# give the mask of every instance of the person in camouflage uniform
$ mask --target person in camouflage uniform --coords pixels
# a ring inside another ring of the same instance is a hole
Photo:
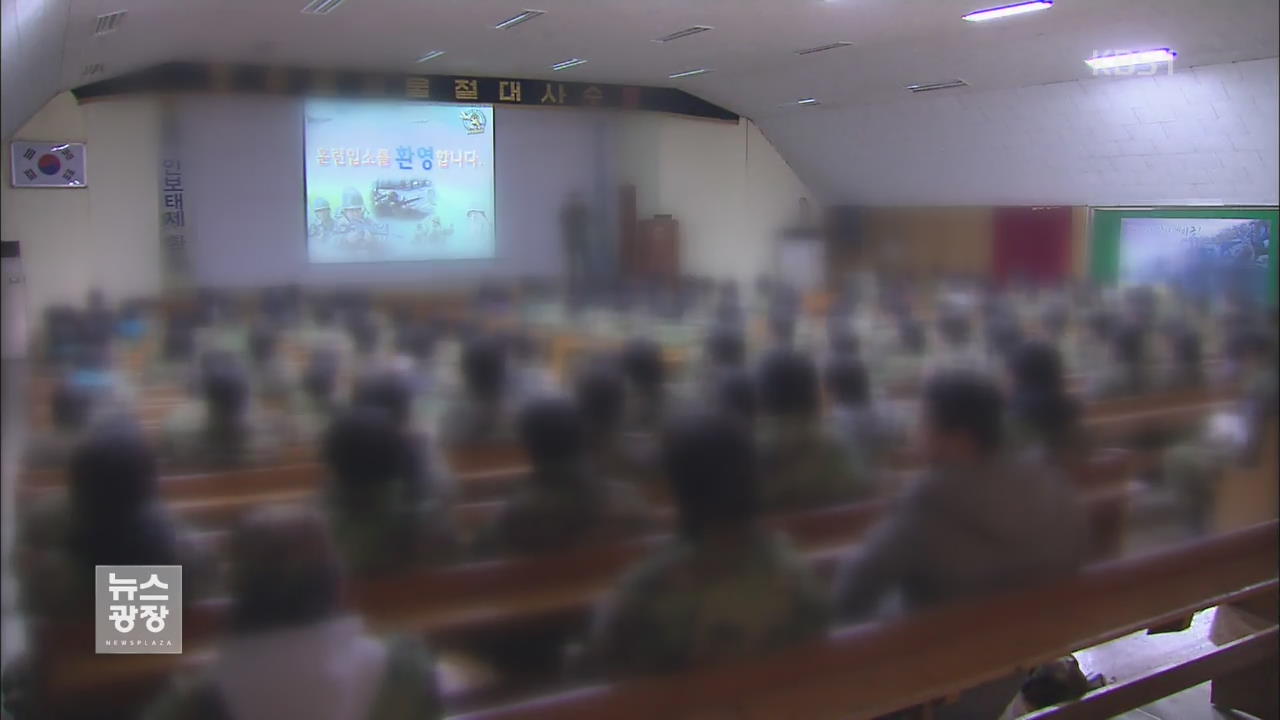
[[[337,418],[323,436],[323,456],[330,473],[324,498],[334,538],[348,570],[360,576],[392,573],[416,564],[450,562],[457,556],[457,545],[450,514],[450,496],[431,487],[433,478],[424,478],[426,464],[418,449],[385,409],[370,403],[360,403]]]
[[[214,353],[202,358],[202,399],[179,407],[165,420],[162,453],[168,461],[187,468],[216,469],[259,464],[271,461],[281,450],[283,440],[287,433],[256,411],[250,402],[248,382],[238,361],[228,354]]]
[[[643,486],[648,485],[657,479],[656,457],[649,437],[624,432],[625,387],[620,374],[610,365],[603,363],[584,372],[575,385],[575,399],[584,423],[584,441],[587,462],[593,474],[604,479],[621,481]]]
[[[512,442],[515,438],[514,417],[517,407],[509,384],[506,349],[496,337],[475,337],[467,342],[462,352],[461,369],[464,381],[462,390],[449,401],[439,421],[438,432],[441,443],[446,447]]]
[[[292,413],[299,403],[296,396],[298,382],[293,372],[281,361],[277,352],[279,341],[278,331],[266,322],[260,321],[251,328],[248,337],[251,394],[264,405],[284,414]]]
[[[986,364],[981,352],[971,344],[972,326],[968,317],[956,311],[947,311],[938,321],[937,331],[943,346],[927,363],[926,375],[948,370],[961,370],[982,371]]]
[[[1092,396],[1101,399],[1139,395],[1149,391],[1151,383],[1148,378],[1147,347],[1147,334],[1141,327],[1134,325],[1126,325],[1117,329],[1110,338],[1111,357],[1103,369],[1094,376],[1092,384]]]
[[[25,457],[25,466],[34,469],[47,469],[65,465],[90,422],[93,405],[91,394],[85,389],[72,384],[64,377],[54,388],[50,399],[51,429],[33,437],[29,443]]]
[[[874,490],[873,479],[864,458],[856,457],[823,427],[820,415],[819,382],[816,367],[808,358],[792,351],[775,350],[762,361],[757,382],[761,416],[758,422],[761,459],[760,493],[762,505],[768,510],[793,509],[857,500],[869,496]]]
[[[532,464],[531,474],[525,486],[506,502],[490,526],[483,531],[475,544],[481,554],[540,552],[565,549],[633,535],[653,527],[653,517],[642,497],[634,487],[593,475],[584,452],[585,427],[577,409],[569,399],[549,397],[530,402],[521,413],[519,420],[520,435]]]
[[[1087,443],[1081,423],[1082,411],[1077,402],[1068,396],[1064,383],[1060,356],[1056,348],[1047,341],[1036,340],[1025,343],[1010,357],[1007,365],[1011,387],[1007,427],[1010,435],[1005,445],[1015,454],[1032,453],[1040,460],[1058,467],[1073,467],[1088,456]]]
[[[662,428],[667,403],[666,370],[661,348],[651,340],[638,338],[628,342],[622,350],[621,363],[627,387],[625,428],[633,432],[656,433]]]
[[[231,632],[205,670],[181,679],[146,712],[145,720],[233,720],[237,718],[306,718],[310,720],[432,720],[444,716],[433,656],[418,640],[399,636],[384,640],[370,635],[359,618],[340,611],[341,567],[322,519],[313,511],[279,505],[257,509],[237,528],[231,542],[232,591]]]
[[[679,534],[627,573],[617,590],[597,610],[587,657],[608,674],[673,672],[696,666],[744,658],[823,636],[829,617],[829,602],[805,561],[784,537],[764,529],[757,523],[758,500],[754,451],[750,435],[739,425],[720,415],[697,415],[680,420],[664,442],[664,464],[679,511]]]
[[[926,366],[926,352],[927,348],[926,335],[923,328],[919,322],[907,315],[898,318],[896,342],[893,347],[883,352],[877,364],[877,386],[885,388],[892,392],[917,387],[923,376]]]
[[[825,420],[828,433],[844,445],[851,457],[856,458],[870,472],[876,472],[888,454],[903,443],[905,434],[892,417],[873,406],[866,369],[854,358],[842,357],[830,363],[825,372],[825,383],[831,405]]]
[[[155,457],[139,431],[114,424],[90,428],[71,456],[67,493],[52,493],[19,512],[13,564],[21,585],[23,610],[37,617],[67,618],[91,611],[95,565],[183,564],[185,600],[209,596],[218,586],[216,567],[210,552],[168,514],[159,497]]]

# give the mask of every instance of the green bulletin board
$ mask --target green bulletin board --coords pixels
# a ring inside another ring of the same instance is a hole
[[[1243,219],[1267,221],[1270,225],[1269,301],[1273,306],[1277,304],[1277,265],[1276,254],[1280,249],[1280,237],[1276,234],[1280,227],[1280,209],[1252,207],[1195,207],[1191,208],[1151,208],[1135,209],[1113,208],[1092,208],[1090,251],[1090,277],[1100,284],[1115,284],[1120,280],[1121,226],[1124,218]]]

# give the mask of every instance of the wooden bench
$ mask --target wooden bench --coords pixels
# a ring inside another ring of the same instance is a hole
[[[427,568],[400,576],[356,581],[350,589],[351,603],[362,611],[374,631],[422,634],[437,648],[467,649],[503,637],[534,633],[542,637],[567,638],[583,631],[593,606],[625,567],[642,557],[667,538],[656,536],[560,554],[505,559],[444,568]],[[92,640],[92,625],[67,627],[38,639],[47,690],[69,698],[136,698],[140,692],[157,689],[167,674],[186,664],[184,659],[198,661],[201,649],[209,646],[225,623],[226,601],[213,600],[198,604],[191,612],[200,615],[186,625],[183,656],[133,656],[118,664],[82,652]],[[884,500],[781,517],[769,523],[792,533],[816,571],[829,580],[839,560],[884,510]],[[1123,492],[1094,497],[1089,513],[1106,515],[1105,508],[1124,503]],[[490,687],[476,697],[504,697],[507,689]],[[457,702],[475,702],[473,698],[459,698]]]
[[[1153,553],[1091,566],[1077,577],[1049,585],[982,598],[910,617],[842,629],[821,641],[762,658],[696,670],[677,676],[646,678],[584,688],[460,716],[453,720],[635,720],[728,717],[752,720],[783,718],[869,718],[932,703],[980,684],[1023,671],[1071,651],[1186,616],[1205,608],[1276,596],[1277,525],[1274,521],[1229,534]],[[1126,687],[1105,688],[1039,717],[1103,717],[1148,703],[1153,683],[1163,695],[1208,680],[1215,681],[1215,702],[1244,708],[1258,688],[1248,675],[1275,666],[1277,634],[1273,616],[1271,627],[1229,643],[1143,682],[1145,694]],[[1275,675],[1256,681],[1274,684]]]

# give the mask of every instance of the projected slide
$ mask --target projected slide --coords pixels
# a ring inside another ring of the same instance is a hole
[[[1261,300],[1267,293],[1273,248],[1269,221],[1253,219],[1198,218],[1125,218],[1121,221],[1120,280],[1126,284],[1175,284],[1192,293],[1216,293],[1231,287],[1253,290]]]
[[[489,258],[494,254],[494,197],[493,116],[492,107],[320,99],[305,102],[305,175],[308,256],[313,263],[383,262]]]

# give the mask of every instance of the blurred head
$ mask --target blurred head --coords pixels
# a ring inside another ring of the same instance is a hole
[[[497,399],[504,390],[506,383],[506,353],[502,343],[492,337],[478,337],[468,341],[463,351],[462,364],[462,372],[467,389],[473,397],[491,400]]]
[[[815,417],[819,408],[819,386],[817,370],[812,360],[801,354],[788,350],[778,350],[770,353],[761,361],[758,384],[759,399],[762,412],[769,416],[790,417]]]
[[[755,471],[755,451],[749,432],[743,424],[722,415],[713,413],[694,415],[677,420],[664,436],[663,462],[678,509],[681,533],[686,539],[697,542],[716,532],[740,530],[749,527],[757,514],[758,500]]]
[[[923,353],[926,346],[924,330],[920,323],[905,315],[899,318],[898,327],[899,342],[902,349],[909,354],[918,355]]]
[[[238,633],[254,633],[309,624],[334,615],[339,609],[341,573],[337,555],[325,521],[315,509],[296,506],[262,506],[251,511],[235,529],[230,542],[230,587],[232,598],[232,627]]]
[[[353,406],[375,408],[385,413],[397,427],[405,427],[410,419],[412,403],[412,389],[406,377],[400,373],[390,370],[386,370],[369,374],[358,381],[353,397]]]
[[[1171,349],[1176,364],[1185,368],[1197,368],[1201,367],[1202,357],[1201,342],[1199,334],[1188,328],[1175,333],[1171,339]]]
[[[796,326],[796,318],[794,312],[784,307],[779,307],[770,312],[769,319],[770,336],[775,344],[786,347],[793,344]]]
[[[830,333],[828,339],[828,349],[830,354],[835,357],[841,357],[856,358],[860,353],[860,344],[858,336],[851,331],[842,329]]]
[[[248,385],[242,370],[235,364],[220,364],[208,369],[204,374],[203,385],[203,394],[210,418],[215,421],[226,423],[238,420],[246,410],[248,398]]]
[[[405,476],[407,453],[404,437],[392,417],[383,409],[371,406],[356,406],[342,413],[329,426],[322,441],[324,458],[333,479],[336,492],[343,501],[358,505],[364,500],[376,497],[380,491]]]
[[[1117,324],[1116,318],[1111,313],[1104,311],[1097,311],[1090,313],[1088,320],[1089,332],[1095,341],[1109,342],[1112,334],[1115,332]]]
[[[665,378],[665,369],[661,349],[657,344],[650,340],[641,338],[629,341],[623,349],[622,358],[622,367],[629,384],[642,394],[653,396],[660,395]]]
[[[621,425],[625,404],[625,389],[622,377],[611,368],[603,366],[590,369],[578,380],[575,391],[578,408],[589,431],[599,434],[615,431]]]
[[[928,382],[924,394],[925,448],[930,462],[937,466],[971,463],[991,457],[997,453],[1002,442],[1003,401],[994,383],[979,374],[961,371],[938,374]]]
[[[1146,361],[1146,349],[1145,334],[1139,326],[1128,324],[1117,329],[1112,334],[1111,341],[1112,355],[1117,363],[1128,368],[1138,368]]]
[[[400,352],[419,362],[424,362],[430,359],[434,352],[437,339],[436,334],[428,325],[408,323],[399,328],[397,339],[397,345]]]
[[[1069,312],[1066,307],[1060,304],[1052,304],[1042,312],[1041,322],[1042,328],[1047,336],[1053,339],[1061,338],[1066,332],[1069,322]]]
[[[64,380],[55,387],[51,401],[51,411],[54,427],[63,432],[74,432],[83,429],[86,425],[91,412],[93,400],[92,395],[87,389]]]
[[[368,316],[356,314],[349,318],[347,325],[347,330],[351,337],[356,352],[362,355],[371,355],[376,351],[379,339],[378,327]]]
[[[958,313],[952,312],[944,315],[939,321],[938,329],[942,338],[951,346],[960,346],[968,342],[971,334],[971,327],[968,318]]]
[[[736,368],[720,378],[716,390],[717,408],[722,412],[735,419],[749,424],[755,417],[758,405],[755,380],[748,371]]]
[[[258,365],[266,364],[274,358],[278,337],[274,328],[267,324],[259,322],[251,328],[248,341],[250,356],[253,362]]]
[[[584,450],[584,431],[582,419],[576,406],[568,398],[548,397],[530,401],[521,411],[517,422],[521,440],[535,468],[559,465],[576,461]]]
[[[136,432],[103,428],[92,432],[74,451],[70,464],[70,490],[74,508],[105,517],[115,514],[125,517],[132,517],[136,511],[156,499],[157,481],[155,458],[144,437]]]
[[[1008,358],[1008,365],[1012,379],[1015,393],[1028,393],[1046,395],[1059,395],[1064,393],[1063,375],[1060,356],[1056,348],[1045,342],[1031,341],[1022,345]]]
[[[329,348],[322,348],[313,351],[310,355],[307,366],[303,373],[302,384],[305,392],[312,400],[326,404],[332,400],[333,395],[336,384],[339,361],[339,355],[337,351]]]
[[[742,367],[745,361],[746,353],[745,340],[742,335],[737,329],[723,326],[718,326],[710,332],[706,342],[706,349],[708,358],[715,367],[729,368]]]
[[[833,402],[843,406],[859,407],[867,405],[870,399],[868,375],[864,365],[853,359],[842,358],[831,362],[826,371],[826,386]]]

